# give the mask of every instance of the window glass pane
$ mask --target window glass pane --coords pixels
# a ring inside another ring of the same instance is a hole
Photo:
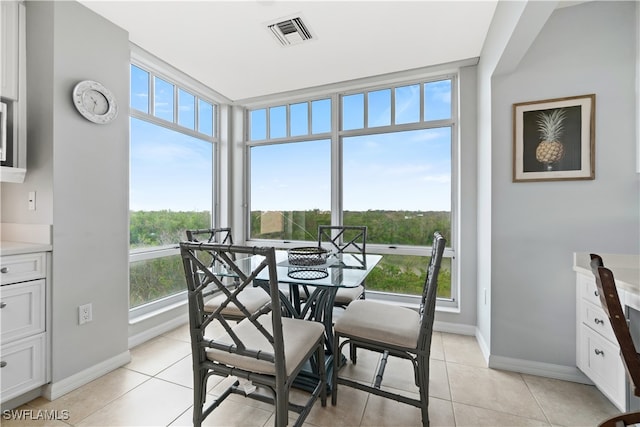
[[[343,192],[344,222],[348,225],[368,225],[368,242],[393,245],[428,245],[435,231],[440,231],[450,242],[451,216],[451,128],[440,128],[343,138]]]
[[[291,136],[307,135],[309,132],[308,107],[308,103],[290,104],[290,130]]]
[[[251,205],[250,238],[317,241],[317,227],[319,223],[330,224],[330,182],[330,139],[303,142],[277,144],[251,147]]]
[[[364,93],[356,94],[342,97],[342,129],[345,130],[360,129],[364,127]]]
[[[154,77],[155,90],[154,97],[154,115],[159,118],[163,119],[170,122],[174,122],[174,85],[167,82],[157,77]]]
[[[131,75],[130,104],[131,108],[147,113],[149,112],[149,73],[131,64]]]
[[[426,83],[424,90],[424,102],[425,120],[428,121],[430,120],[451,119],[451,80],[443,80],[441,81]]]
[[[198,101],[198,132],[211,136],[214,136],[215,114],[215,110],[213,105],[200,99]]]
[[[195,128],[195,96],[181,89],[178,89],[178,124],[187,128],[194,130]]]
[[[270,138],[282,138],[287,136],[286,110],[286,106],[279,106],[277,107],[273,107],[269,109],[269,114]]]
[[[420,85],[411,85],[409,86],[399,87],[395,89],[395,123],[398,124],[414,123],[420,121]]]
[[[164,257],[130,263],[130,308],[132,308],[167,296],[186,291],[185,283],[184,272],[180,255],[173,255],[175,256]]]
[[[142,120],[131,118],[130,166],[130,248],[136,248],[176,244],[185,237],[184,231],[188,228],[205,228],[211,225],[213,158],[213,144]]]
[[[254,110],[250,112],[250,140],[259,140],[266,139],[266,109],[260,109],[258,110]]]
[[[374,91],[368,93],[368,127],[387,126],[391,124],[391,89],[386,89],[384,90]]]
[[[426,271],[430,257],[404,255],[393,255],[385,254],[380,262],[367,277],[366,284],[368,290],[402,294],[420,295],[426,278]],[[442,257],[441,266],[438,278],[438,286],[437,297],[442,298],[451,298],[451,258]]]
[[[312,114],[312,133],[315,134],[329,132],[331,131],[331,99],[324,99],[311,102]]]

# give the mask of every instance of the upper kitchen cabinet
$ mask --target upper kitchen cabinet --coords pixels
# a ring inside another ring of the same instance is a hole
[[[19,68],[19,54],[20,8],[18,2],[14,1],[4,1],[0,3],[1,29],[1,42],[2,68],[0,93],[2,97],[17,101],[18,99],[18,92],[19,78],[18,74]]]
[[[4,0],[0,2],[0,137],[1,141],[0,154],[0,182],[23,182],[26,172],[26,56],[25,48],[26,36],[26,14],[24,1]]]

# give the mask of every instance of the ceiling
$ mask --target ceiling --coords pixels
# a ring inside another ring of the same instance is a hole
[[[479,57],[498,0],[450,1],[297,1],[256,0],[234,1],[110,1],[80,0],[82,4],[129,32],[130,41],[234,101],[372,76]],[[267,28],[267,24],[300,15],[313,35],[312,40],[283,48]]]

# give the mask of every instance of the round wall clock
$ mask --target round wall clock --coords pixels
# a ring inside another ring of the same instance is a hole
[[[91,121],[98,124],[105,124],[111,122],[117,115],[118,110],[116,101],[112,92],[99,83],[91,80],[86,80],[78,83],[73,90],[73,101],[75,106],[82,116]]]

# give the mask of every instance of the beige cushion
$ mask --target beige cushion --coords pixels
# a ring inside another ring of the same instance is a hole
[[[335,304],[342,304],[346,305],[355,300],[359,299],[364,292],[364,286],[360,285],[359,286],[350,288],[346,288],[344,287],[338,288],[335,299]]]
[[[346,311],[335,321],[334,330],[342,334],[413,349],[417,347],[420,323],[420,316],[416,311],[403,307],[386,304],[369,300],[355,300],[347,306]]]
[[[288,377],[304,360],[305,356],[324,333],[324,326],[318,322],[288,318],[282,318],[282,324],[286,372]],[[207,349],[207,355],[208,359],[253,372],[275,375],[275,364],[266,361],[230,353],[223,350]],[[233,327],[233,331],[237,334],[248,349],[264,351],[273,354],[273,347],[262,333],[248,320],[244,319]],[[261,324],[270,332],[272,331],[271,314],[259,317]],[[233,340],[226,334],[216,339],[216,342],[233,344]]]
[[[250,313],[254,313],[260,308],[271,301],[270,295],[261,288],[251,287],[246,287],[238,295],[238,299]],[[219,294],[205,303],[204,308],[205,311],[210,313],[216,310],[227,298],[225,294]],[[244,316],[241,310],[232,302],[222,310],[222,315],[241,317]]]

